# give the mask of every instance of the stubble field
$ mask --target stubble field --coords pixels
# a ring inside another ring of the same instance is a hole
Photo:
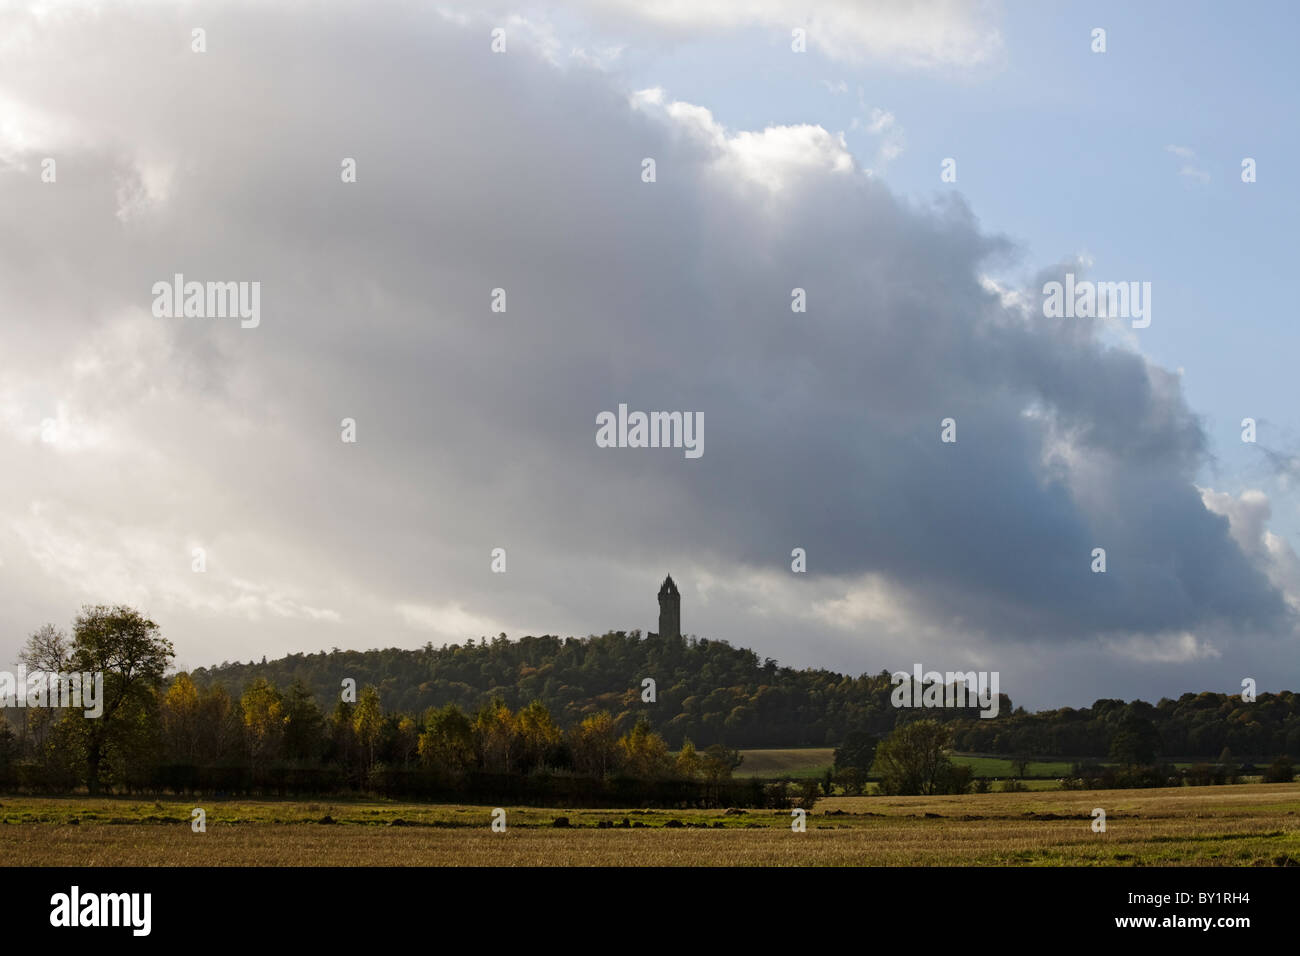
[[[369,801],[149,801],[136,798],[58,798],[0,797],[0,863],[23,866],[224,866],[228,865],[525,866],[1078,865],[1300,865],[1300,783],[1146,790],[994,794],[926,797],[841,797],[822,800],[807,817],[807,832],[792,833],[790,812],[739,809],[707,811],[506,808],[506,832],[491,831],[492,808]],[[206,832],[192,832],[191,811],[198,806],[206,812]],[[1093,808],[1106,810],[1106,833],[1093,832]]]

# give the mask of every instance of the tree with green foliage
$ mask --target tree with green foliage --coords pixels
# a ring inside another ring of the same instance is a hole
[[[350,779],[354,781],[360,780],[361,764],[360,754],[353,725],[354,704],[344,700],[339,700],[327,721],[327,759],[347,772]]]
[[[834,779],[835,784],[842,788],[846,795],[855,796],[862,794],[866,781],[866,771],[850,766],[835,772]]]
[[[284,726],[283,737],[283,752],[286,759],[308,764],[318,759],[321,753],[325,722],[324,717],[311,692],[304,682],[296,679],[289,687],[283,699]]]
[[[730,780],[734,771],[743,763],[743,756],[738,749],[730,749],[720,744],[713,744],[705,750],[702,762],[702,772],[708,784],[711,798],[716,800],[724,782]]]
[[[418,751],[421,761],[425,766],[454,777],[458,776],[475,766],[477,761],[474,732],[470,719],[454,704],[449,704],[440,709],[429,709],[425,714],[422,730],[418,739]]]
[[[715,783],[731,779],[733,773],[743,762],[743,754],[737,749],[729,749],[720,744],[715,744],[708,747],[704,753],[702,769],[706,777]]]
[[[1265,771],[1263,777],[1263,783],[1289,783],[1295,780],[1295,769],[1292,759],[1287,755],[1283,755],[1276,758]]]
[[[868,771],[872,765],[879,739],[873,734],[858,729],[849,733],[840,747],[835,749],[833,760],[835,770],[854,768],[864,772]]]
[[[1153,722],[1148,718],[1134,714],[1124,718],[1111,741],[1110,756],[1121,763],[1131,766],[1149,765],[1154,762],[1160,743],[1160,736]]]
[[[223,684],[216,684],[203,689],[200,694],[199,709],[201,730],[198,754],[200,763],[209,763],[222,761],[237,763],[243,758],[245,735],[239,708]]]
[[[99,794],[106,766],[120,778],[129,764],[138,763],[151,738],[159,735],[158,701],[164,675],[175,653],[171,642],[161,636],[158,625],[130,607],[86,606],[74,622],[73,638],[66,664],[69,671],[103,675],[103,713],[98,717],[85,717],[82,710],[70,709],[60,723],[66,744],[74,748],[84,763],[86,784],[90,793]]]
[[[950,739],[950,729],[937,721],[928,719],[915,721],[901,726],[878,745],[872,771],[878,777],[881,792],[890,795],[928,795],[946,792],[952,781],[952,764],[946,754]]]

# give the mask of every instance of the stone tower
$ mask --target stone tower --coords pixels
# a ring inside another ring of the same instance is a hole
[[[659,619],[659,637],[681,639],[680,612],[680,593],[670,574],[665,579],[658,593],[658,598],[660,610]]]

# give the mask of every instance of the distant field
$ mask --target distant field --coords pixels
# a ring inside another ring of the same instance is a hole
[[[758,749],[741,751],[744,760],[734,773],[737,778],[762,777],[790,777],[796,779],[812,778],[819,779],[834,765],[834,748],[792,748],[788,749]],[[975,776],[1004,779],[1016,776],[1010,760],[1006,758],[961,754],[951,754],[954,764],[970,765]],[[1069,772],[1071,761],[1032,761],[1025,770],[1028,778],[1042,778],[1041,782],[1030,779],[1027,784],[1032,787],[1055,787],[1055,781]]]
[[[1044,792],[1062,790],[1061,784],[1055,779],[1035,779],[1031,778],[1020,781],[1020,785],[1029,791]],[[1005,786],[1008,778],[1003,777],[1001,781],[995,780],[989,780],[991,790],[997,791]]]
[[[826,798],[808,815],[806,833],[792,833],[788,811],[608,811],[506,807],[507,832],[490,832],[491,808],[364,801],[212,801],[154,803],[135,799],[0,797],[0,864],[49,866],[394,865],[431,866],[542,865],[1300,865],[1300,787],[1299,783],[1148,790],[997,794],[930,797]],[[191,808],[197,805],[207,810],[207,833],[191,832]],[[1092,810],[1099,806],[1107,812],[1107,832],[1092,832]],[[558,817],[566,817],[571,826],[555,828]]]
[[[798,748],[794,749],[761,749],[741,751],[744,759],[733,775],[739,778],[762,777],[821,778],[834,764],[834,748]]]
[[[959,754],[953,753],[951,758],[955,764],[969,765],[976,777],[1005,778],[1017,776],[1011,760],[1007,758]],[[1028,778],[1049,778],[1055,780],[1069,773],[1072,761],[1062,760],[1060,761],[1034,761],[1028,764],[1025,773]]]

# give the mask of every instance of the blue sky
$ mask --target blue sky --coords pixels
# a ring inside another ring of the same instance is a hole
[[[1294,46],[1300,11],[1293,3],[1263,3],[1247,9],[1212,3],[1009,3],[996,21],[1004,43],[995,61],[968,69],[860,65],[830,60],[814,47],[802,56],[788,53],[788,37],[771,29],[751,28],[628,53],[620,67],[633,87],[661,86],[673,98],[707,106],[718,121],[735,130],[813,122],[844,135],[860,164],[874,168],[881,136],[851,126],[877,108],[891,112],[906,136],[904,149],[880,174],[891,187],[921,204],[952,188],[964,195],[985,230],[1006,235],[1022,250],[1018,261],[992,273],[1022,283],[1047,264],[1086,254],[1093,259],[1092,278],[1152,281],[1156,319],[1136,339],[1143,355],[1171,369],[1181,368],[1188,403],[1203,416],[1218,470],[1201,476],[1225,491],[1264,486],[1275,494],[1274,530],[1300,543],[1300,501],[1272,479],[1259,451],[1241,443],[1241,419],[1257,419],[1259,443],[1292,455],[1300,446],[1293,361],[1300,352],[1300,324],[1289,315],[1295,288],[1294,233],[1300,181],[1289,166],[1300,151],[1295,94],[1300,85]],[[939,183],[940,161],[958,159],[958,183]],[[1249,156],[1257,161],[1257,182],[1241,182],[1241,160]],[[1091,51],[1094,27],[1107,29],[1107,52]],[[1168,149],[1170,145],[1192,150],[1186,159]]]

